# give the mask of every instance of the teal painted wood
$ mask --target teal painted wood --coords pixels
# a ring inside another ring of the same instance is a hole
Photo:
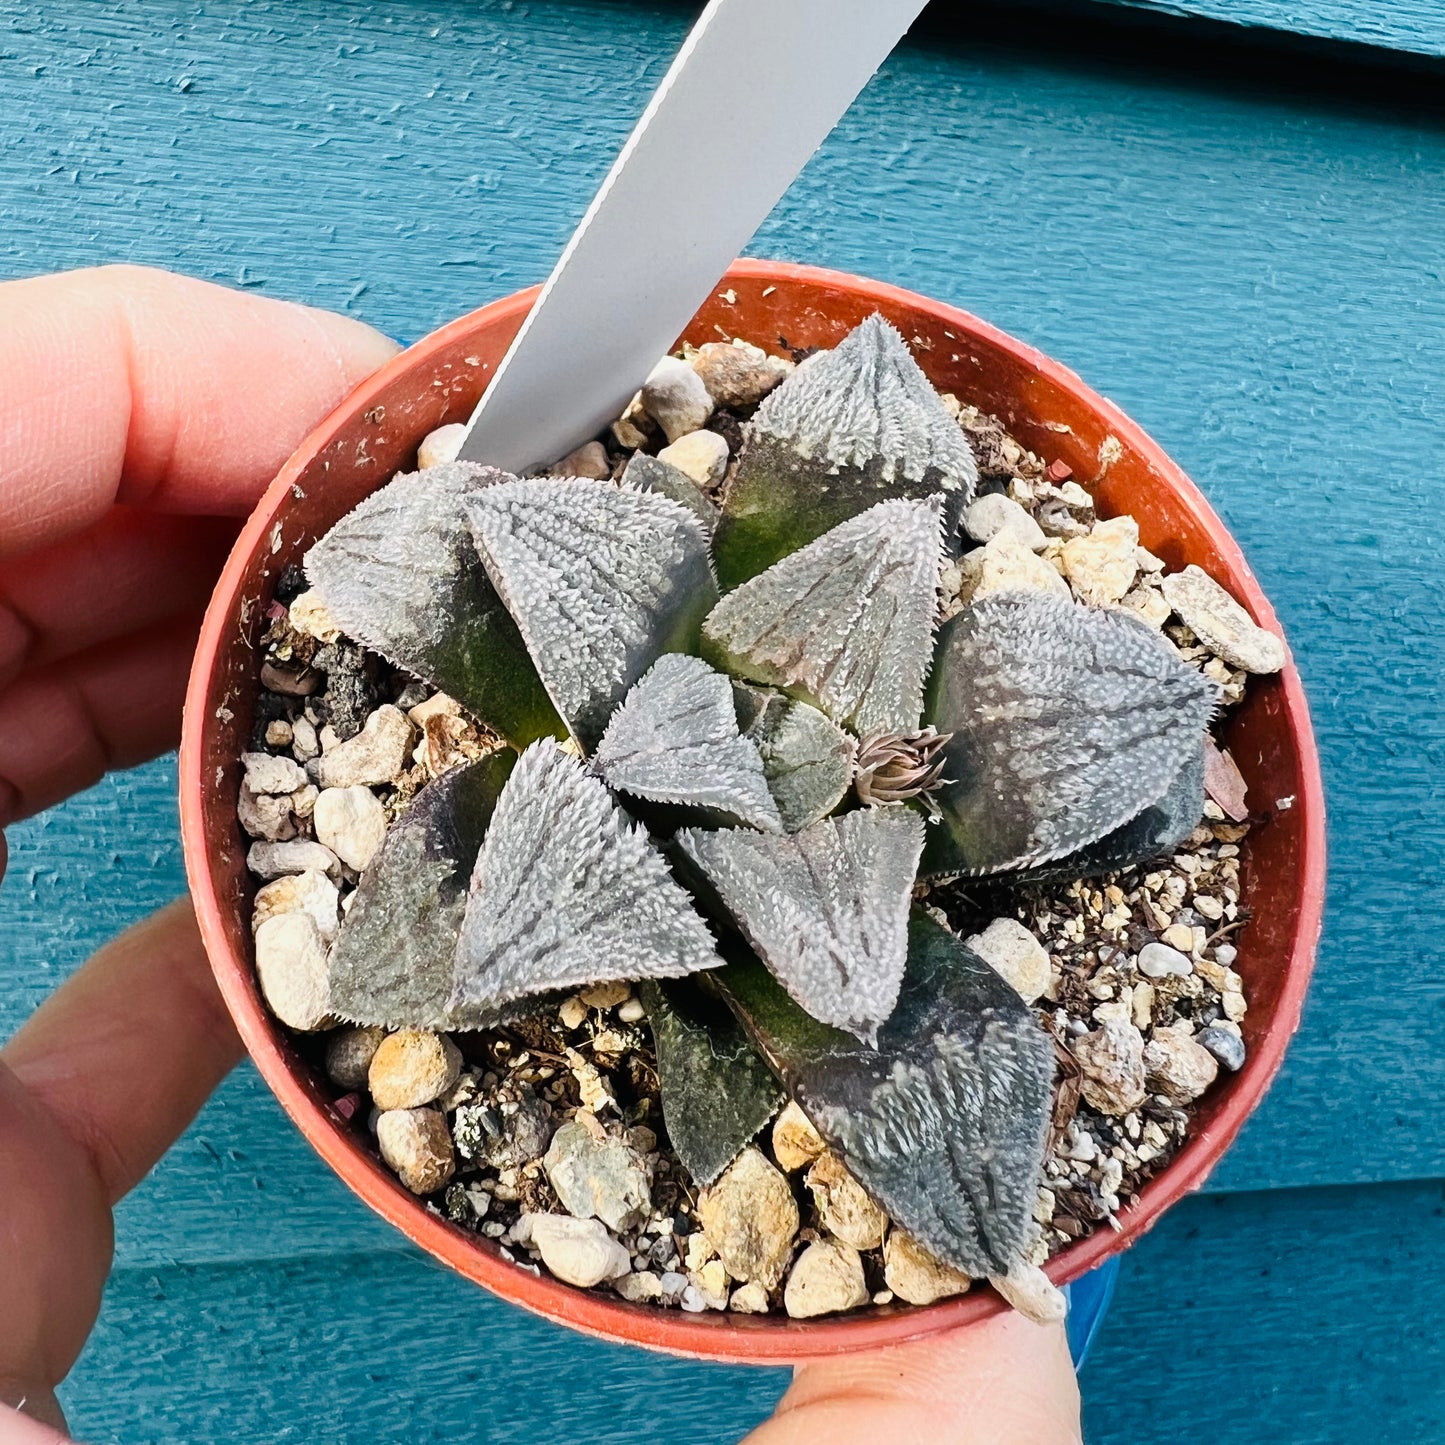
[[[766,1414],[786,1384],[786,1374],[671,1361],[582,1339],[495,1301],[407,1252],[234,1266],[129,1270],[112,1279],[100,1327],[62,1393],[74,1427],[85,1440],[131,1445],[219,1439],[238,1445],[291,1441],[320,1445],[432,1441],[570,1445],[711,1445],[735,1440]],[[1292,1445],[1351,1445],[1362,1440],[1438,1441],[1445,1396],[1433,1321],[1445,1278],[1445,1213],[1439,1182],[1327,1190],[1299,1190],[1188,1200],[1127,1257],[1116,1302],[1082,1378],[1089,1445],[1208,1440],[1222,1445],[1276,1439]]]

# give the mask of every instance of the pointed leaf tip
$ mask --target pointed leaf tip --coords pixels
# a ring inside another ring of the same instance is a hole
[[[1101,840],[1162,798],[1190,759],[1197,757],[1217,694],[1209,680],[1183,662],[1165,639],[1127,612],[1089,608],[1041,593],[992,593],[949,621],[940,633],[926,713],[931,724],[954,735],[946,750],[945,783],[935,794],[944,822],[929,841],[929,872],[987,872],[1049,863]]]
[[[914,731],[918,727],[931,648],[940,561],[940,497],[885,501],[836,527],[726,595],[704,622],[705,645],[732,672],[799,692],[839,723],[861,734]]]
[[[490,1006],[543,991],[613,980],[682,976],[717,964],[712,935],[645,832],[625,815],[604,784],[552,741],[542,741],[526,749],[503,791],[476,863],[456,953],[454,1005]]]
[[[681,654],[666,654],[635,685],[609,723],[593,759],[593,767],[611,787],[647,800],[697,807],[722,815],[726,820],[774,832],[782,831],[782,819],[768,787],[758,749],[738,733],[731,683],[699,659]]]
[[[870,1041],[893,1009],[906,959],[908,910],[924,833],[923,819],[903,805],[890,805],[826,819],[797,833],[780,837],[729,831],[684,830],[677,835],[679,845],[715,889],[726,910],[785,988],[814,1017]]]

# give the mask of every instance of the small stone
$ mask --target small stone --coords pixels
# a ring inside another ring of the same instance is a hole
[[[267,724],[264,735],[267,745],[275,747],[289,747],[293,739],[293,728],[291,723],[285,719],[275,719]]]
[[[418,448],[417,466],[420,471],[455,461],[467,430],[466,424],[458,422],[444,425],[428,433]]]
[[[1070,480],[1071,470],[1066,465],[1055,461],[1045,475],[1050,482],[1058,483],[1058,496],[1072,510],[1088,512],[1093,510],[1094,504],[1092,496],[1075,481]],[[1058,476],[1055,469],[1063,465],[1064,472],[1062,477]]]
[[[546,1153],[544,1164],[546,1175],[565,1210],[578,1219],[600,1218],[607,1226],[620,1232],[638,1227],[651,1210],[651,1178],[645,1159],[624,1140],[607,1136],[597,1139],[581,1122],[567,1122],[557,1130]]]
[[[825,1146],[821,1136],[796,1102],[790,1099],[773,1123],[771,1139],[774,1154],[780,1167],[790,1173],[804,1168],[822,1152]]]
[[[985,930],[968,938],[965,945],[978,954],[997,973],[1016,990],[1025,1003],[1033,1003],[1045,993],[1051,981],[1051,967],[1049,955],[1032,932],[1017,920],[1001,917],[992,921]]]
[[[1048,539],[1033,517],[1017,502],[1002,493],[991,493],[977,498],[963,512],[963,526],[968,535],[981,543],[986,543],[1001,533],[1008,533],[1032,551],[1041,552],[1046,547]]]
[[[1081,1087],[1084,1098],[1092,1107],[1108,1115],[1121,1116],[1142,1104],[1147,1093],[1143,1058],[1144,1044],[1140,1031],[1130,1023],[1111,1018],[1099,1028],[1072,1042],[1072,1052],[1082,1071]]]
[[[1097,523],[1087,535],[1071,539],[1065,543],[1062,556],[1067,579],[1079,600],[1096,606],[1117,604],[1131,588],[1137,574],[1136,549],[1139,541],[1137,524],[1132,517],[1121,516]]]
[[[714,431],[700,430],[689,433],[658,452],[658,459],[676,468],[687,476],[700,488],[706,491],[716,487],[725,475],[729,458],[728,442]]]
[[[1213,1054],[1194,1039],[1191,1024],[1184,1022],[1171,1028],[1157,1029],[1145,1047],[1143,1056],[1148,1086],[1153,1092],[1163,1094],[1172,1104],[1186,1104],[1201,1096],[1217,1078],[1219,1063]]]
[[[1175,612],[1205,646],[1231,666],[1255,674],[1276,673],[1289,662],[1289,653],[1282,639],[1257,625],[1242,606],[1216,581],[1196,565],[1190,565],[1181,572],[1164,577],[1161,584],[1164,595]]]
[[[453,698],[443,692],[437,692],[407,709],[407,716],[418,729],[424,729],[427,722],[434,717],[459,717],[462,712],[460,704]]]
[[[387,703],[369,715],[360,732],[326,752],[313,765],[316,783],[323,789],[392,784],[406,769],[414,730],[408,718],[395,707]]]
[[[1237,950],[1233,944],[1226,942],[1218,945],[1215,950],[1215,958],[1218,964],[1227,968],[1232,966],[1237,957]]]
[[[324,643],[333,643],[342,636],[342,630],[317,590],[311,589],[300,594],[291,603],[288,610],[288,621],[295,631],[314,638]]]
[[[967,553],[958,561],[962,579],[959,595],[964,602],[975,602],[992,593],[1021,590],[1045,592],[1064,597],[1070,596],[1068,585],[1052,565],[1037,555],[1011,532],[999,532],[983,547]]]
[[[895,1295],[914,1305],[928,1305],[941,1298],[957,1295],[968,1291],[972,1282],[968,1275],[937,1259],[900,1228],[895,1227],[889,1232],[884,1251],[884,1268],[885,1282]]]
[[[810,1167],[804,1181],[812,1194],[822,1223],[838,1239],[860,1251],[882,1247],[888,1224],[887,1215],[867,1194],[833,1151],[824,1151]]]
[[[262,664],[259,674],[261,685],[270,691],[286,696],[305,697],[315,692],[321,680],[316,670],[302,664],[284,667],[268,660]]]
[[[577,997],[585,1007],[600,1010],[615,1008],[632,996],[632,984],[625,982],[608,982],[591,986],[580,991]]]
[[[339,927],[339,892],[337,887],[323,872],[313,869],[279,878],[258,889],[253,905],[252,920],[253,934],[269,918],[287,913],[305,912],[314,919],[323,940],[329,944],[334,938]]]
[[[378,1047],[369,1067],[368,1086],[377,1107],[386,1110],[414,1109],[433,1102],[450,1089],[459,1078],[461,1067],[461,1051],[446,1037],[428,1030],[403,1029],[389,1035]]]
[[[287,912],[268,918],[255,932],[256,967],[261,991],[274,1015],[288,1027],[304,1033],[330,1026],[328,951],[315,919],[307,912]]]
[[[709,1303],[715,1308],[725,1307],[729,1280],[728,1274],[721,1259],[714,1258],[703,1265],[697,1272],[695,1282],[709,1298]]]
[[[1246,1049],[1242,1038],[1237,1031],[1215,1024],[1204,1028],[1196,1037],[1196,1042],[1210,1053],[1218,1062],[1231,1072],[1237,1072],[1246,1062]]]
[[[1120,606],[1134,613],[1155,630],[1161,630],[1172,614],[1172,609],[1159,590],[1151,587],[1134,587],[1121,599]]]
[[[247,853],[247,868],[258,877],[269,880],[313,870],[322,872],[334,880],[339,879],[341,866],[340,861],[330,849],[307,838],[279,842],[255,842]]]
[[[705,425],[713,409],[713,401],[703,380],[694,368],[678,358],[668,356],[660,360],[649,375],[641,390],[642,403],[647,412],[662,429],[670,443],[676,443],[682,437],[696,432]]]
[[[1019,1263],[1007,1275],[990,1277],[990,1282],[1004,1299],[1023,1316],[1039,1324],[1057,1324],[1063,1322],[1067,1314],[1067,1300],[1037,1265]]]
[[[793,362],[769,354],[759,347],[740,340],[704,343],[690,359],[691,365],[702,380],[712,400],[718,406],[741,410],[755,406],[795,369]]]
[[[1145,981],[1137,981],[1133,988],[1131,998],[1131,1021],[1142,1031],[1151,1025],[1155,991],[1152,985]]]
[[[387,824],[385,810],[379,798],[368,788],[361,786],[327,788],[319,793],[314,806],[314,824],[317,840],[329,848],[349,867],[361,872],[369,864],[385,837]]]
[[[626,1024],[635,1024],[641,1022],[646,1016],[645,1009],[640,999],[633,997],[624,1002],[618,1007],[617,1014],[619,1021]]]
[[[328,1039],[325,1066],[328,1078],[339,1087],[348,1090],[359,1090],[367,1087],[369,1067],[377,1049],[386,1036],[386,1029],[376,1026],[347,1027],[337,1031]]]
[[[1247,1002],[1243,993],[1235,990],[1227,990],[1221,994],[1220,1002],[1226,1018],[1230,1021],[1237,1023],[1243,1020],[1247,1012]]]
[[[857,1250],[845,1244],[820,1240],[809,1244],[799,1256],[788,1276],[784,1292],[784,1305],[789,1317],[810,1318],[849,1310],[868,1303],[869,1297],[860,1256]]]
[[[1193,964],[1189,956],[1176,948],[1162,942],[1151,942],[1141,949],[1138,956],[1138,969],[1149,978],[1156,979],[1171,977],[1187,977],[1193,970]]]
[[[733,1292],[728,1305],[734,1312],[748,1314],[766,1314],[769,1309],[769,1297],[767,1289],[758,1281],[754,1280],[742,1284]]]
[[[642,396],[640,391],[635,394],[620,418],[611,427],[612,433],[619,446],[632,452],[643,447],[647,442],[654,429],[654,424],[642,406]]]
[[[516,1169],[540,1159],[545,1155],[553,1134],[551,1111],[545,1101],[529,1091],[519,1098],[490,1103],[466,1104],[456,1110],[453,1133],[463,1158],[479,1160],[497,1169]]]
[[[659,1277],[659,1282],[662,1292],[662,1298],[664,1302],[674,1304],[678,1303],[689,1286],[689,1282],[685,1274],[677,1271],[665,1271]]]
[[[593,440],[582,445],[555,464],[549,471],[548,475],[560,477],[579,477],[605,481],[611,477],[611,466],[603,443]]]
[[[308,719],[303,717],[295,720],[292,726],[292,754],[301,762],[305,762],[317,756],[320,751],[320,745],[315,725]]]
[[[708,1309],[708,1301],[704,1293],[696,1284],[689,1282],[682,1294],[680,1305],[685,1312],[694,1313],[702,1313]]]
[[[620,1276],[614,1283],[614,1290],[624,1299],[633,1303],[644,1303],[660,1299],[663,1293],[660,1279],[657,1273],[651,1271],[643,1270]]]
[[[570,996],[558,1007],[558,1020],[566,1030],[575,1030],[579,1028],[587,1017],[587,1007],[577,996]]]
[[[246,833],[253,838],[271,842],[285,841],[296,837],[297,829],[291,797],[286,795],[278,796],[256,792],[243,778],[238,795],[237,817]]]
[[[1162,941],[1170,947],[1183,952],[1192,952],[1194,941],[1193,929],[1188,925],[1182,923],[1170,924],[1161,934]]]
[[[1224,905],[1221,900],[1209,895],[1195,895],[1191,900],[1191,905],[1196,913],[1202,917],[1217,922],[1223,917]]]
[[[729,1274],[737,1280],[758,1280],[769,1290],[780,1281],[787,1264],[800,1223],[797,1206],[787,1180],[756,1147],[746,1147],[713,1186],[703,1191],[698,1206],[698,1218],[707,1241],[721,1259]]]
[[[531,1215],[531,1239],[551,1273],[564,1282],[587,1289],[608,1280],[617,1280],[631,1273],[631,1260],[625,1247],[597,1220],[546,1213]]]
[[[253,793],[267,795],[289,795],[307,784],[307,778],[301,767],[291,759],[265,753],[254,752],[242,754],[241,759],[245,773],[245,781]]]
[[[416,1195],[425,1195],[438,1190],[450,1180],[455,1170],[455,1156],[445,1117],[438,1110],[423,1108],[407,1108],[381,1112],[376,1122],[376,1135],[382,1158],[399,1176],[404,1186]]]

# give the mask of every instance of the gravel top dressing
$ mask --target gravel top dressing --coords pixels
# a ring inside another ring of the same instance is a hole
[[[666,357],[610,432],[528,481],[453,461],[462,428],[444,426],[421,443],[416,472],[366,501],[280,580],[258,654],[259,701],[237,809],[258,886],[252,919],[262,994],[332,1091],[335,1109],[428,1207],[495,1243],[516,1266],[658,1307],[818,1317],[870,1306],[925,1305],[986,1279],[1031,1318],[1061,1318],[1063,1301],[1038,1266],[1114,1218],[1187,1139],[1198,1100],[1243,1062],[1247,983],[1234,969],[1250,808],[1238,769],[1209,733],[1287,651],[1197,566],[1169,573],[1126,514],[1104,519],[1067,465],[1026,452],[995,418],[929,386],[896,333],[875,317],[830,352],[776,356],[737,341]],[[410,544],[405,505],[425,484],[465,519]],[[461,659],[503,701],[482,716],[434,683]],[[391,547],[425,607],[342,564]],[[1079,733],[1058,744],[1046,689],[1068,696]]]

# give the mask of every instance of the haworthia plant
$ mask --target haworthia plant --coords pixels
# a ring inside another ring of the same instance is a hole
[[[909,909],[920,876],[1008,871],[1021,879],[1114,870],[1176,845],[1201,816],[1200,756],[1215,689],[1138,619],[1035,593],[996,593],[966,608],[934,634],[940,561],[976,476],[969,447],[895,330],[877,317],[791,374],[754,415],[714,534],[711,502],[659,459],[634,456],[620,482],[515,477],[462,465],[401,479],[366,501],[311,549],[309,575],[345,629],[401,666],[445,689],[524,752],[494,755],[427,784],[365,872],[332,954],[334,1007],[357,1021],[458,1028],[486,1025],[590,983],[639,981],[653,1023],[667,1129],[697,1182],[713,1179],[773,1113],[782,1084],[897,1225],[970,1275],[1003,1275],[1028,1248],[1052,1071],[1051,1046],[1015,993],[949,933]]]

